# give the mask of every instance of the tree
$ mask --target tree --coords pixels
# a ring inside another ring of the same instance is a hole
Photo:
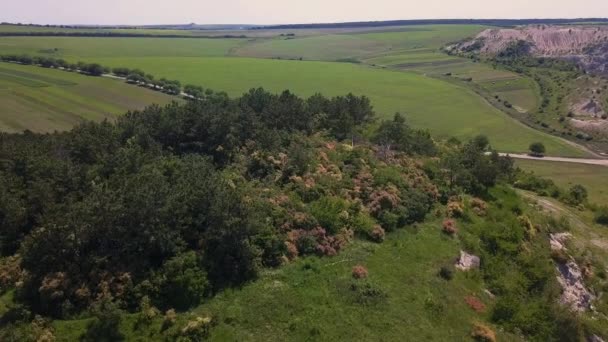
[[[543,156],[546,150],[544,144],[543,144],[539,142],[535,142],[530,145],[529,148],[530,151],[533,156]]]

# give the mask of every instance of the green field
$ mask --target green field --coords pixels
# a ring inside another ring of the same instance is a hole
[[[496,148],[509,152],[526,151],[532,141],[544,141],[549,151],[558,155],[580,156],[584,153],[556,138],[535,131],[520,124],[494,108],[468,89],[435,79],[411,73],[390,71],[345,63],[288,61],[237,58],[99,58],[93,59],[105,65],[135,67],[145,70],[153,70],[157,77],[166,77],[214,89],[227,91],[231,95],[239,95],[251,88],[260,86],[276,92],[289,89],[302,96],[308,96],[318,92],[328,95],[339,95],[351,92],[370,97],[378,113],[386,118],[397,112],[405,113],[412,126],[429,129],[437,136],[453,136],[465,138],[481,133],[488,135]]]
[[[380,116],[389,117],[395,112],[405,113],[413,126],[427,129],[439,137],[453,136],[467,138],[479,133],[488,135],[496,148],[508,152],[524,152],[532,141],[543,141],[552,155],[581,156],[585,154],[558,139],[535,131],[513,120],[463,85],[434,79],[448,72],[457,77],[471,77],[475,81],[488,83],[514,79],[516,75],[465,59],[448,56],[439,52],[439,48],[447,43],[473,35],[486,27],[473,25],[432,25],[424,26],[401,27],[352,32],[336,30],[315,31],[308,37],[275,37],[269,38],[235,39],[100,38],[80,37],[0,37],[0,49],[5,53],[23,53],[61,57],[73,62],[81,60],[100,63],[112,67],[136,67],[154,75],[227,92],[232,95],[239,95],[251,88],[261,86],[276,92],[288,89],[305,96],[320,92],[330,95],[338,95],[351,92],[370,96]],[[522,108],[532,107],[535,99],[532,89],[520,88],[496,91],[498,94]],[[302,58],[306,61],[289,61],[272,59],[234,57],[244,55],[263,57]],[[307,61],[309,58],[329,61],[360,59],[363,64]],[[371,67],[373,63],[382,67]]]
[[[242,39],[201,39],[179,38],[121,38],[62,37],[0,37],[0,51],[4,54],[17,54],[24,53],[32,55],[41,55],[59,58],[73,58],[122,57],[172,56],[191,57],[225,56],[231,50],[246,41]]]
[[[47,69],[31,66],[24,66],[6,63],[0,63],[0,131],[17,132],[27,129],[39,132],[68,129],[83,120],[101,120],[107,118],[111,118],[128,110],[139,109],[154,103],[168,103],[172,98],[161,93],[125,84],[119,81],[104,78],[92,77],[56,70]]]
[[[552,179],[558,186],[566,189],[576,184],[581,184],[588,190],[589,196],[589,200],[594,203],[604,205],[608,204],[608,167],[601,166],[570,163],[529,160],[517,160],[516,165],[527,171],[531,171],[540,176]]]
[[[245,45],[235,51],[236,56],[271,58],[275,57],[288,58],[302,58],[306,60],[337,60],[349,58],[361,59],[406,50],[425,48],[436,50],[450,42],[474,35],[486,27],[474,25],[429,25],[427,26],[414,26],[399,28],[392,28],[392,31],[369,32],[365,33],[357,32],[324,35],[300,38],[296,36],[294,39],[286,38],[267,40],[262,40]]]

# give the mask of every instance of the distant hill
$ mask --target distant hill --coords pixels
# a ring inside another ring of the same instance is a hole
[[[262,26],[255,27],[252,29],[281,29],[334,28],[372,27],[393,26],[424,25],[449,24],[472,24],[496,26],[511,26],[537,24],[565,24],[588,23],[599,23],[608,24],[608,18],[579,18],[577,19],[431,19],[409,20],[375,21],[357,22],[329,23],[297,24]]]

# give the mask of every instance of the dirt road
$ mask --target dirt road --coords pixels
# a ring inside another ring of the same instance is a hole
[[[608,159],[595,159],[577,158],[555,157],[551,157],[547,156],[543,157],[536,157],[525,154],[502,153],[498,153],[502,156],[509,156],[512,158],[519,159],[534,160],[541,161],[564,162],[571,163],[586,164],[603,166],[608,167]]]

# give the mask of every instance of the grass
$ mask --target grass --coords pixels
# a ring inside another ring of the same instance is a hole
[[[552,179],[558,186],[566,189],[576,184],[582,184],[588,191],[590,201],[597,204],[604,204],[608,203],[608,168],[603,166],[570,163],[528,160],[517,160],[516,165],[527,171],[532,171],[540,176]]]
[[[5,63],[0,63],[0,122],[0,131],[9,132],[19,132],[27,129],[39,132],[47,132],[57,130],[65,130],[84,120],[97,120],[110,119],[129,110],[140,109],[153,103],[163,104],[172,101],[172,97],[156,92],[123,83],[116,80],[86,76],[63,71]]]
[[[377,111],[382,117],[387,118],[398,112],[404,113],[412,126],[429,129],[436,136],[454,136],[466,139],[482,132],[490,137],[496,148],[510,152],[525,152],[532,141],[543,141],[549,150],[556,155],[580,156],[584,153],[554,137],[534,131],[515,121],[493,107],[471,91],[466,88],[412,73],[397,72],[344,63],[287,61],[238,58],[97,58],[91,59],[110,66],[137,67],[147,71],[153,70],[156,77],[165,77],[214,89],[227,91],[230,95],[237,96],[251,88],[261,86],[276,92],[288,89],[302,96],[308,96],[318,92],[328,95],[342,95],[349,92],[370,97]]]

